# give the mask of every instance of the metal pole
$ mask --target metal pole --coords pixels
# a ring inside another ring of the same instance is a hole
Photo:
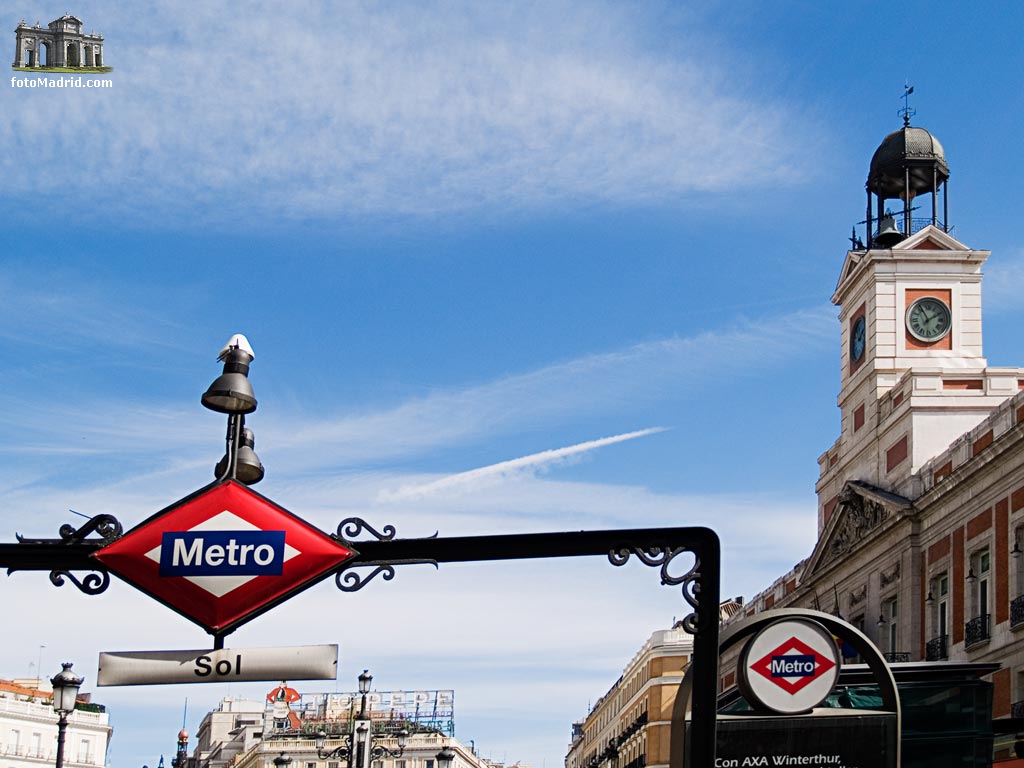
[[[56,759],[55,764],[56,768],[63,768],[63,763],[65,739],[65,734],[67,723],[67,713],[61,712],[59,716],[58,725],[57,748]]]

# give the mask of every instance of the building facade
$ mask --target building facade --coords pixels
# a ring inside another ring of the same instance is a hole
[[[671,720],[676,693],[692,654],[692,636],[677,622],[673,628],[654,632],[626,666],[621,676],[596,703],[584,719],[573,724],[572,738],[565,761],[566,768],[668,768]]]
[[[16,68],[91,67],[104,67],[103,35],[83,33],[81,19],[68,14],[50,22],[44,29],[38,22],[30,27],[23,19],[16,28],[16,55],[12,66]]]
[[[0,680],[0,764],[5,768],[39,768],[54,764],[56,756],[57,718],[52,705],[52,691],[47,681],[33,680]],[[68,768],[100,768],[106,765],[107,749],[112,732],[104,706],[91,703],[89,694],[79,694],[76,711],[69,715],[65,738],[64,765]]]
[[[330,756],[336,748],[344,746],[363,704],[361,693],[299,693],[283,682],[261,701],[227,698],[203,718],[197,733],[197,745],[188,761],[189,768],[274,768],[274,760],[283,754],[291,759],[291,768],[350,768],[347,756]],[[500,764],[485,760],[454,737],[454,691],[413,691],[369,692],[365,695],[367,712],[375,742],[393,751],[398,749],[397,733],[403,729],[410,734],[402,755],[373,760],[369,768],[436,768],[436,754],[446,747],[455,753],[451,768],[503,768]],[[321,730],[327,737],[321,751],[327,757],[319,758],[316,737]]]
[[[813,608],[839,614],[870,636],[891,661],[997,661],[1002,667],[992,674],[995,718],[1024,717],[1024,406],[1024,368],[988,367],[982,347],[982,268],[990,254],[954,239],[947,223],[949,173],[942,146],[928,131],[906,124],[885,138],[872,159],[868,179],[868,234],[866,247],[855,236],[842,264],[833,300],[839,309],[841,369],[838,403],[842,413],[840,436],[819,458],[817,543],[807,558],[744,606],[739,617],[779,607]],[[895,200],[904,208],[902,215],[889,217],[884,203]],[[734,671],[723,662],[723,687],[735,684]],[[910,211],[930,208],[931,218],[911,219]],[[1009,744],[997,742],[997,756],[1008,752]]]

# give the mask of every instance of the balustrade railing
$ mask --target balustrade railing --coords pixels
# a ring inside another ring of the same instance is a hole
[[[926,661],[936,661],[948,659],[948,635],[943,635],[932,639],[926,643]]]
[[[971,619],[965,625],[965,647],[969,648],[975,645],[988,641],[991,637],[990,632],[990,614],[984,614]]]
[[[1010,625],[1012,629],[1024,625],[1024,595],[1020,595],[1010,602]]]
[[[896,663],[911,662],[911,654],[908,652],[888,652],[883,654],[886,661],[892,663]]]

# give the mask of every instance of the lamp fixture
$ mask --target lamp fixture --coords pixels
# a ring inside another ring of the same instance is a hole
[[[977,581],[977,577],[974,571],[973,566],[971,566],[966,577],[967,584],[973,584]]]
[[[63,768],[63,761],[66,729],[68,716],[74,711],[79,690],[85,678],[76,676],[71,670],[73,663],[65,661],[62,665],[62,671],[51,679],[53,694],[52,702],[54,711],[58,714],[58,726],[57,749],[55,763],[56,768]]]
[[[388,748],[377,742],[372,731],[370,718],[367,707],[367,698],[373,678],[365,668],[358,678],[358,688],[361,696],[360,713],[352,720],[352,729],[343,739],[343,743],[332,750],[326,751],[327,733],[322,729],[315,736],[315,746],[319,760],[339,759],[346,761],[349,768],[362,768],[386,757],[399,758],[404,753],[410,733],[404,728],[394,734],[397,744],[397,749]]]
[[[1010,551],[1010,553],[1015,559],[1019,559],[1024,552],[1021,547],[1019,539],[1015,538],[1013,547]]]

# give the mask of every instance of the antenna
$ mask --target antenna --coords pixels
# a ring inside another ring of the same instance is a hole
[[[909,97],[914,91],[914,87],[909,84],[909,81],[905,81],[903,98],[904,102],[904,107],[898,110],[897,114],[903,117],[904,127],[909,127],[910,123],[910,118],[916,115],[916,110],[909,107]]]
[[[185,697],[184,704],[183,718],[182,725],[182,729],[185,729],[186,725],[187,715],[188,697]]]

